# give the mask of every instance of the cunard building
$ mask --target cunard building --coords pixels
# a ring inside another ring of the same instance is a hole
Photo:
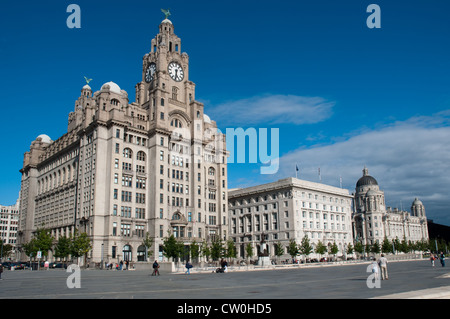
[[[136,102],[130,102],[128,93],[113,82],[104,83],[97,92],[87,84],[82,88],[80,97],[76,100],[74,111],[69,114],[67,133],[54,140],[44,134],[37,137],[31,144],[30,149],[25,155],[22,169],[19,238],[20,243],[29,242],[37,228],[49,228],[55,238],[72,235],[76,229],[89,235],[93,248],[88,257],[90,262],[129,260],[134,261],[144,260],[145,247],[141,244],[147,232],[155,241],[151,248],[154,258],[161,257],[163,238],[171,234],[187,245],[193,241],[200,242],[227,238],[227,153],[225,149],[225,136],[218,132],[216,123],[204,113],[204,105],[196,100],[194,83],[190,81],[189,56],[181,51],[181,39],[175,35],[173,22],[166,18],[159,26],[159,32],[151,42],[150,52],[143,57],[142,80],[135,86]]]

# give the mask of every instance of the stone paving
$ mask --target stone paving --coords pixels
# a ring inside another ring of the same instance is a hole
[[[33,271],[27,270],[5,271],[0,282],[0,299],[182,299],[186,300],[205,299],[261,299],[324,299],[417,298],[450,298],[450,269],[438,265],[433,268],[427,259],[419,261],[395,262],[389,263],[389,280],[381,281],[380,288],[368,288],[367,280],[371,273],[367,272],[368,263],[333,266],[299,267],[287,269],[243,271],[233,271],[223,274],[208,272],[196,272],[195,267],[191,274],[162,272],[160,276],[151,276],[149,271],[83,270],[80,273],[80,288],[68,288],[68,278],[73,274],[61,269]]]

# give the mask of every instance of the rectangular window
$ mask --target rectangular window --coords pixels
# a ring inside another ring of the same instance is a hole
[[[122,191],[122,195],[121,200],[124,202],[131,202],[132,200],[132,192],[124,191]]]

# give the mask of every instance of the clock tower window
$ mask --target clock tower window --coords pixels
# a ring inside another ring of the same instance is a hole
[[[172,86],[172,98],[173,100],[177,100],[178,90],[178,88],[174,86],[173,88]]]

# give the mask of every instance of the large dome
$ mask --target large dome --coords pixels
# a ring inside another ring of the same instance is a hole
[[[41,138],[41,140],[43,143],[47,143],[48,144],[52,143],[52,142],[51,138],[47,135],[46,134],[42,134],[40,135],[36,138]]]
[[[378,185],[378,184],[375,178],[374,178],[368,174],[368,169],[366,168],[365,167],[363,171],[363,175],[357,182],[356,187],[358,187],[370,185]]]
[[[378,185],[376,179],[371,176],[367,175],[369,176],[364,176],[360,178],[357,182],[356,187],[359,187],[369,185]]]
[[[115,93],[120,94],[121,94],[121,90],[119,86],[115,83],[113,82],[108,82],[102,85],[101,90],[108,90]]]

